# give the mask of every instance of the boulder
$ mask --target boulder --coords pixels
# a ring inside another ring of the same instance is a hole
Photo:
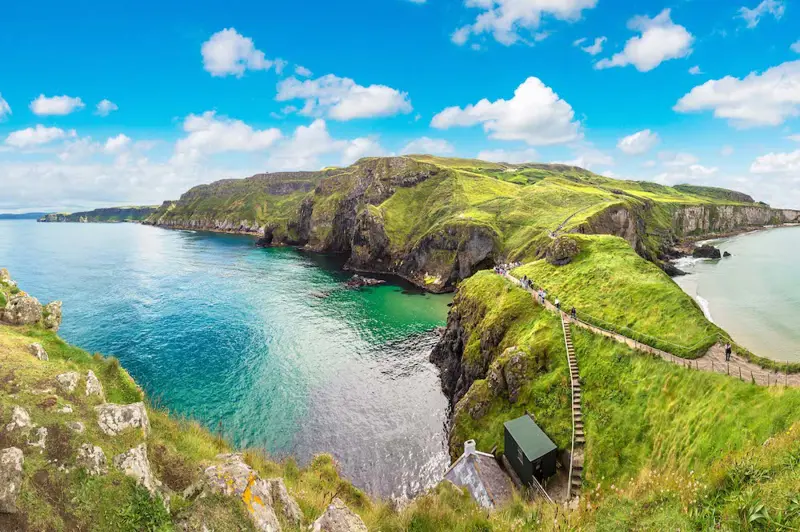
[[[73,413],[73,409],[71,405],[66,405],[56,410],[58,413],[67,414]]]
[[[101,383],[92,370],[89,370],[87,374],[86,383],[86,388],[85,392],[86,396],[96,395],[101,398],[105,397],[104,396],[103,388]]]
[[[24,408],[17,406],[13,407],[11,422],[6,425],[6,431],[11,432],[19,430],[27,432],[32,428],[31,418],[28,412]]]
[[[79,378],[79,374],[76,372],[68,372],[63,374],[56,376],[56,382],[61,391],[65,393],[70,393],[74,392],[78,382]]]
[[[512,404],[516,403],[520,391],[526,382],[530,382],[530,376],[527,358],[522,350],[515,347],[512,352],[508,350],[503,354],[508,358],[503,370],[505,381],[507,386],[508,398]]]
[[[38,427],[34,434],[34,438],[28,440],[28,445],[32,447],[36,447],[42,449],[44,449],[46,445],[46,441],[48,432],[47,428],[43,427]]]
[[[76,461],[78,466],[85,469],[90,475],[95,476],[108,473],[106,456],[101,448],[87,443],[82,445],[78,452]]]
[[[66,423],[66,426],[71,430],[76,433],[81,434],[85,431],[85,426],[82,422],[78,421],[71,421]]]
[[[9,272],[6,268],[0,268],[0,282],[4,282],[7,283],[11,281],[11,278]]]
[[[295,526],[300,526],[302,519],[302,513],[300,508],[296,501],[289,493],[282,478],[273,478],[266,480],[270,487],[270,491],[272,496],[273,504],[281,506],[281,511],[285,519],[291,524]]]
[[[161,484],[153,475],[147,455],[146,445],[143,443],[126,452],[114,457],[113,462],[114,466],[119,469],[128,476],[136,480],[137,483],[146,489],[154,496],[160,492]]]
[[[43,310],[43,323],[46,328],[57,332],[60,327],[62,320],[62,301],[55,301],[46,305]]]
[[[12,325],[30,325],[38,323],[42,320],[43,314],[41,305],[36,298],[22,294],[18,294],[10,299],[7,303],[2,315],[3,321]]]
[[[561,236],[557,238],[547,247],[545,255],[546,259],[550,264],[558,266],[563,266],[570,263],[580,251],[578,244],[571,238],[565,236]]]
[[[713,246],[714,245],[705,244],[697,247],[692,251],[692,256],[696,258],[715,259],[720,259],[722,256],[720,250]]]
[[[352,289],[357,288],[380,285],[385,283],[385,281],[366,277],[357,274],[352,276],[352,278],[345,283],[345,286]]]
[[[149,431],[149,422],[144,404],[145,403],[140,402],[127,405],[106,404],[95,407],[98,417],[98,424],[103,432],[108,435],[115,436],[129,428],[141,428],[146,436]]]
[[[731,257],[733,255],[727,251],[725,251],[722,256],[725,258]]]
[[[353,512],[339,499],[335,498],[324,514],[315,521],[312,528],[313,532],[367,532],[367,528],[359,516]]]
[[[7,448],[0,451],[0,513],[17,513],[16,503],[22,483],[24,456],[22,451],[16,447]]]
[[[33,343],[28,346],[28,351],[38,359],[44,361],[48,361],[49,359],[48,355],[46,351],[43,346],[39,343]]]
[[[253,523],[258,530],[265,532],[279,532],[281,528],[273,507],[272,491],[270,483],[260,479],[255,471],[245,463],[241,454],[225,454],[216,456],[221,463],[207,468],[204,472],[207,489],[215,493],[239,497],[243,501]]]

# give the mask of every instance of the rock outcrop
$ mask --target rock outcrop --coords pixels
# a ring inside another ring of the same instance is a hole
[[[696,258],[714,259],[718,259],[722,258],[721,251],[712,245],[705,244],[695,248],[692,253],[692,256]]]
[[[56,383],[59,388],[63,393],[70,394],[74,392],[77,386],[79,378],[79,374],[76,372],[67,372],[67,373],[56,375]]]
[[[142,430],[145,436],[149,433],[149,422],[144,403],[139,402],[127,405],[105,404],[95,407],[98,418],[98,425],[103,432],[108,435],[115,436],[130,428],[138,428]]]
[[[43,315],[43,310],[42,306],[36,298],[23,294],[19,294],[12,297],[7,303],[5,308],[2,313],[2,321],[12,325],[31,325],[41,322]]]
[[[17,513],[17,499],[19,495],[22,483],[23,473],[24,456],[22,451],[15,447],[0,450],[0,513]]]
[[[302,512],[298,504],[289,493],[282,478],[272,478],[267,480],[274,505],[280,507],[280,510],[286,521],[294,526],[299,526],[302,521]]]
[[[103,388],[101,383],[92,370],[89,370],[87,374],[86,381],[85,395],[88,396],[94,395],[100,397],[101,399],[105,397],[104,396]]]
[[[238,454],[225,454],[216,457],[221,463],[207,468],[204,472],[206,488],[212,492],[230,496],[236,496],[243,501],[253,523],[258,530],[265,532],[280,532],[281,527],[273,506],[273,491],[270,483],[260,478],[254,470],[244,462],[242,455]]]
[[[23,407],[15,406],[12,411],[11,421],[6,425],[5,430],[10,433],[12,432],[19,431],[26,432],[30,430],[32,426],[31,418],[28,412]]]
[[[82,445],[79,450],[76,461],[78,466],[85,469],[89,475],[95,476],[105,474],[108,472],[106,455],[100,447],[88,443]]]
[[[570,263],[574,257],[578,255],[580,251],[578,244],[571,238],[564,236],[560,236],[553,241],[547,248],[546,253],[546,260],[551,264],[557,266],[563,266]]]
[[[162,493],[161,490],[161,482],[153,475],[147,453],[147,449],[145,444],[141,444],[136,447],[114,457],[113,462],[114,466],[119,469],[128,476],[136,480],[137,483],[146,489],[154,496]]]
[[[39,343],[33,343],[28,346],[29,352],[38,359],[42,361],[48,361],[49,357],[46,351],[43,346]]]
[[[336,497],[326,510],[324,514],[315,521],[312,528],[312,532],[368,532],[368,529],[359,516],[353,512],[339,499]]]
[[[56,332],[58,331],[62,322],[62,301],[54,301],[44,306],[43,311],[43,323],[46,329],[50,329]]]

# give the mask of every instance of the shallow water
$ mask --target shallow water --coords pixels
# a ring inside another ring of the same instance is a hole
[[[0,221],[0,267],[7,267],[20,286],[44,302],[59,298],[65,303],[61,337],[89,351],[115,355],[150,395],[170,410],[194,417],[241,446],[259,446],[278,456],[294,455],[303,463],[318,452],[330,452],[338,459],[344,475],[369,492],[385,497],[411,494],[437,480],[448,464],[445,437],[447,400],[441,392],[437,372],[426,357],[436,340],[430,329],[445,324],[449,296],[425,295],[397,283],[354,291],[341,288],[348,275],[339,271],[337,261],[287,248],[257,249],[251,237],[167,230],[131,224],[40,224],[30,221]]]
[[[713,321],[731,334],[734,339],[758,355],[784,361],[800,361],[800,227],[786,227],[742,235],[712,242],[721,250],[729,252],[733,256],[717,261],[686,261],[677,266],[691,274],[674,279],[688,293],[698,301]]]

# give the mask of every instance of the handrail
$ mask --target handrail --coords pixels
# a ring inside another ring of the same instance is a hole
[[[552,499],[546,491],[541,485],[534,475],[533,480],[535,486],[538,490],[550,503],[554,503],[553,499]]]
[[[571,365],[569,351],[569,345],[566,333],[566,324],[562,313],[561,317],[562,329],[565,345],[565,349],[567,357],[567,369],[570,375],[571,391],[571,409],[570,413],[572,422],[572,437],[571,442],[570,463],[566,491],[567,500],[570,500],[572,481],[576,434],[575,425],[575,415],[574,411],[575,393],[575,381],[571,373]]]

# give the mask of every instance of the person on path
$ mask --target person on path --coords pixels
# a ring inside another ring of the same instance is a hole
[[[573,320],[577,319],[577,312],[575,307],[573,306],[571,309],[570,313],[571,317]]]
[[[726,343],[725,348],[725,358],[726,362],[731,360],[732,351],[732,347],[730,343]]]
[[[561,309],[561,303],[559,299],[557,298],[556,297],[555,303],[557,310],[560,311]]]

